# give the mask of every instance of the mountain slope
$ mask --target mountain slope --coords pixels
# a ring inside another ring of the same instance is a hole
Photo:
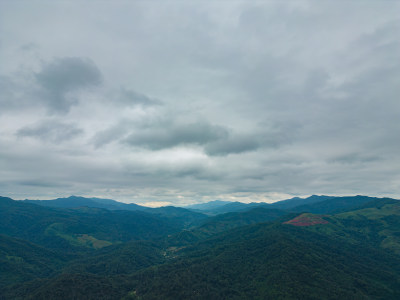
[[[66,198],[59,198],[52,200],[24,200],[24,202],[41,205],[44,206],[60,208],[70,208],[85,207],[102,208],[112,210],[130,210],[135,211],[139,210],[143,211],[147,209],[147,207],[142,206],[135,204],[128,204],[109,199],[93,198],[88,198],[75,196],[71,196]]]
[[[400,295],[400,257],[389,252],[360,244],[356,246],[307,229],[286,224],[257,224],[236,229],[177,251],[176,256],[167,263],[149,268],[128,276],[99,276],[94,274],[85,278],[81,275],[67,274],[42,283],[30,295],[35,299],[67,299],[86,290],[87,299],[96,299],[101,291],[104,299],[118,299],[125,294],[128,299],[302,299],[397,299]],[[109,293],[103,289],[109,286]]]
[[[277,209],[288,210],[298,206],[311,204],[320,202],[336,197],[328,196],[320,196],[314,195],[307,198],[301,198],[297,197],[287,200],[283,200],[269,204],[270,203],[256,202],[250,203],[234,202],[222,201],[218,200],[205,203],[188,206],[186,208],[195,210],[199,210],[214,215],[232,212],[246,211],[256,207],[264,207]]]
[[[235,228],[242,226],[264,222],[270,222],[288,214],[286,211],[261,207],[257,207],[247,211],[241,212],[234,212],[222,214],[208,218],[196,227],[189,230],[185,230],[176,234],[170,236],[167,240],[167,244],[171,246],[178,247],[199,241],[203,239],[208,238],[216,234]]]
[[[185,208],[194,210],[207,211],[220,207],[233,202],[227,201],[215,200],[209,202],[196,204],[187,206],[185,206]]]
[[[155,265],[160,264],[165,262],[165,254],[161,243],[146,241],[133,241],[108,247],[97,251],[88,257],[81,258],[70,263],[63,271],[64,273],[79,274],[89,273],[99,275],[111,275],[132,274],[139,270]]]
[[[68,209],[50,208],[1,197],[0,202],[0,233],[24,239],[54,249],[74,251],[78,249],[100,248],[115,243],[133,240],[158,238],[181,230],[184,225],[182,220],[168,218],[138,211],[111,211],[103,209],[91,208]]]
[[[365,196],[352,196],[350,197],[331,197],[326,200],[315,203],[297,206],[291,209],[293,211],[302,212],[306,212],[320,214],[331,214],[349,210],[353,210],[369,202],[377,199],[377,198]]]
[[[136,294],[143,299],[204,299],[208,298],[223,299],[353,299],[370,297],[374,298],[396,299],[400,294],[400,260],[397,256],[369,247],[358,246],[355,253],[353,245],[342,242],[338,244],[337,240],[289,225],[254,225],[233,231],[195,246],[191,250],[183,249],[186,254],[173,263],[144,272],[134,278]]]
[[[111,199],[91,198],[73,196],[66,198],[59,198],[52,200],[24,200],[23,202],[49,207],[58,208],[78,208],[82,207],[99,208],[110,210],[115,210],[140,211],[154,214],[170,218],[175,218],[187,225],[189,225],[194,222],[207,218],[207,216],[199,212],[195,212],[184,208],[170,206],[154,208],[142,206],[133,203],[129,204],[119,202]]]
[[[38,278],[42,278],[50,276],[67,263],[68,257],[63,255],[57,254],[51,251],[25,241],[2,235],[0,235],[0,290],[8,285],[26,281]]]
[[[343,241],[354,244],[360,243],[379,248],[387,249],[400,255],[400,201],[391,199],[382,198],[373,200],[363,204],[357,209],[344,212],[332,215],[317,215],[308,213],[304,213],[286,222],[287,224],[291,224],[297,226],[306,226],[306,229],[336,238]],[[309,226],[321,224],[324,226]]]
[[[303,205],[308,205],[324,201],[331,199],[336,197],[328,196],[323,196],[313,195],[311,196],[306,198],[302,198],[296,197],[291,199],[275,202],[270,204],[272,208],[280,209],[285,210],[289,210],[296,207]]]
[[[145,299],[400,299],[400,200],[369,198],[359,199],[356,209],[350,210],[348,204],[353,199],[340,199],[335,208],[339,207],[342,212],[332,215],[318,215],[310,213],[289,213],[281,210],[259,207],[249,211],[219,215],[209,219],[198,227],[152,241],[135,241],[119,244],[93,251],[88,255],[70,262],[49,278],[40,277],[36,280],[9,287],[3,293],[7,299]],[[93,209],[88,208],[75,210],[82,214],[93,213]],[[274,222],[243,226],[244,224],[274,220]],[[5,203],[14,204],[9,198]],[[94,210],[99,213],[105,210]],[[315,204],[320,208],[320,202]]]

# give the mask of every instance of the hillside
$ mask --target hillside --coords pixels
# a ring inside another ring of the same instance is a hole
[[[194,205],[186,207],[212,215],[222,214],[232,212],[243,212],[257,207],[261,207],[291,211],[301,212],[324,213],[333,213],[348,209],[353,209],[363,204],[378,198],[363,196],[337,197],[333,196],[324,196],[312,195],[312,196],[305,198],[296,197],[291,199],[283,200],[272,203],[257,202],[249,203],[235,202],[213,201],[206,203]]]
[[[8,285],[31,280],[38,278],[43,278],[48,277],[54,274],[70,260],[71,258],[67,256],[58,254],[44,248],[22,240],[9,237],[4,235],[0,235],[0,289]]]
[[[359,246],[356,253],[352,245],[334,239],[289,225],[255,225],[235,230],[210,240],[205,241],[189,249],[183,249],[185,254],[174,262],[141,273],[133,278],[134,282],[133,288],[141,299],[193,299],[197,298],[240,299],[349,299],[369,297],[382,297],[386,299],[396,299],[399,295],[400,273],[400,259],[395,255],[369,247]]]
[[[3,277],[3,287],[0,293],[7,299],[223,299],[400,299],[400,201],[392,199],[363,197],[333,197],[328,199],[307,204],[311,212],[326,209],[340,212],[329,214],[317,214],[310,212],[293,212],[265,207],[256,207],[251,210],[221,214],[200,221],[198,226],[185,229],[178,208],[163,208],[163,213],[170,213],[168,218],[152,213],[125,211],[113,211],[95,208],[63,209],[46,207],[5,199],[0,202],[4,218],[3,208],[16,220],[30,222],[38,229],[42,228],[33,221],[48,229],[48,221],[64,222],[63,232],[73,237],[78,228],[92,229],[97,228],[96,232],[87,231],[86,235],[99,239],[103,236],[115,237],[131,228],[131,235],[140,235],[148,241],[120,240],[107,247],[89,248],[89,252],[71,244],[68,256],[60,254],[27,242],[4,236],[0,249],[5,253],[8,276]],[[170,233],[164,228],[156,228],[155,220],[177,225]],[[6,224],[18,234],[18,221],[12,228],[10,218],[0,222],[3,229]],[[134,228],[132,217],[142,225]],[[109,217],[117,223],[107,223]],[[158,235],[154,235],[154,230],[160,230]],[[118,228],[111,232],[109,227]],[[153,238],[146,231],[153,232]],[[10,283],[12,277],[16,284]]]
[[[124,295],[130,295],[127,299],[285,299],[397,299],[400,295],[400,258],[389,252],[358,244],[356,252],[353,245],[322,234],[310,231],[303,227],[282,224],[257,224],[236,229],[177,251],[175,258],[171,258],[168,263],[152,267],[128,276],[111,276],[65,274],[45,282],[31,293],[34,299],[50,298],[67,299],[73,295],[85,294],[90,299],[95,299],[101,291],[104,299],[118,299]]]
[[[25,200],[22,202],[35,204],[47,207],[60,208],[80,208],[84,207],[105,209],[110,210],[123,210],[150,213],[169,218],[175,218],[175,221],[179,221],[188,226],[192,223],[206,218],[207,217],[204,213],[196,212],[183,208],[170,206],[154,208],[142,206],[133,203],[127,204],[110,199],[92,198],[73,196],[65,198],[59,198],[52,200]]]
[[[280,210],[261,207],[258,207],[242,212],[233,212],[222,214],[206,219],[197,226],[189,230],[185,230],[170,236],[167,240],[167,244],[171,246],[181,246],[196,242],[203,239],[208,238],[219,233],[242,226],[259,223],[273,221],[288,214],[287,212]]]
[[[82,197],[76,196],[71,196],[66,198],[59,198],[51,200],[22,200],[25,202],[44,206],[62,208],[90,207],[97,208],[102,208],[112,210],[131,210],[135,211],[139,210],[143,211],[147,209],[147,207],[142,206],[135,204],[128,204],[119,202],[111,199],[91,198]]]
[[[320,202],[334,198],[336,197],[328,196],[323,196],[313,195],[311,196],[306,198],[302,198],[296,197],[291,199],[278,201],[271,204],[271,207],[278,209],[287,210],[303,205],[311,205]]]
[[[331,215],[317,215],[308,213],[304,213],[297,217],[286,222],[288,224],[299,226],[306,226],[308,230],[318,232],[354,244],[359,243],[363,243],[374,247],[387,249],[395,253],[400,254],[400,200],[382,198],[373,200],[363,204],[357,209]],[[325,224],[322,226],[310,226],[310,225]]]
[[[185,206],[185,208],[194,210],[205,211],[211,211],[214,209],[218,208],[227,204],[231,203],[233,202],[227,201],[215,200],[209,202],[196,204]]]
[[[90,273],[100,275],[111,275],[132,274],[139,270],[155,265],[160,264],[165,262],[165,252],[161,243],[160,242],[142,241],[133,241],[116,245],[101,249],[90,255],[90,257],[85,257],[72,261],[63,271],[63,272],[75,274]]]
[[[149,239],[161,237],[181,230],[185,225],[186,221],[178,218],[169,218],[139,211],[111,211],[103,209],[92,208],[63,209],[46,207],[5,198],[0,198],[0,233],[19,238],[44,246],[55,249],[72,251],[105,247],[114,243],[125,242],[130,240]]]
[[[332,214],[356,209],[367,203],[379,199],[374,197],[362,196],[353,196],[349,197],[328,197],[328,199],[324,199],[323,201],[319,201],[315,203],[311,203],[297,206],[291,208],[292,211],[301,212],[308,212],[318,214]]]

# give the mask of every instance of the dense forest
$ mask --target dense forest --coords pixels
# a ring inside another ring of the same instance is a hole
[[[295,198],[271,204],[217,202],[185,208],[167,207],[154,209],[120,203],[107,199],[74,197],[43,201],[17,201],[0,196],[0,299],[400,299],[400,201],[387,198],[375,198],[363,196],[346,197],[313,196],[305,199]]]

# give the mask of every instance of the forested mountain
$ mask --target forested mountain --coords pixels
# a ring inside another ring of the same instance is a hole
[[[262,224],[237,229],[212,239],[201,242],[188,249],[180,250],[184,253],[174,261],[142,272],[132,277],[132,288],[139,299],[289,299],[342,299],[373,298],[396,299],[400,296],[400,258],[394,254],[361,244],[353,244],[337,240],[333,238],[289,225],[272,225]]]
[[[262,207],[257,207],[248,211],[240,212],[231,212],[211,217],[202,222],[196,227],[189,230],[185,230],[170,236],[168,240],[168,245],[179,246],[186,245],[214,235],[237,227],[264,222],[273,221],[283,216],[290,215],[288,212],[281,210]]]
[[[211,211],[214,209],[218,208],[227,204],[231,203],[233,202],[227,201],[215,200],[209,202],[196,204],[185,206],[185,208],[194,210],[207,211]]]
[[[62,255],[23,240],[17,239],[4,235],[0,235],[0,288],[9,285],[21,282],[24,282],[38,278],[43,278],[51,276],[67,263],[66,262],[72,258],[66,255]]]
[[[302,198],[296,197],[291,199],[278,201],[271,204],[271,207],[278,209],[283,209],[287,210],[303,205],[309,205],[331,199],[336,197],[328,196],[323,196],[313,195],[311,196],[306,198]]]
[[[78,249],[93,248],[101,248],[116,243],[125,242],[130,240],[149,239],[160,237],[179,231],[185,226],[186,219],[166,217],[139,211],[113,211],[95,208],[83,208],[69,209],[51,208],[12,200],[8,198],[0,198],[0,233],[23,239],[54,249],[74,251]]]
[[[78,208],[82,207],[99,208],[110,210],[116,210],[139,211],[145,212],[171,218],[178,218],[186,224],[206,218],[206,215],[199,212],[195,212],[184,208],[169,206],[154,208],[142,206],[133,203],[127,204],[110,199],[92,198],[88,198],[75,196],[71,196],[66,198],[59,198],[52,200],[24,200],[23,202],[49,207],[60,208]]]
[[[51,207],[65,208],[88,207],[103,208],[111,210],[140,210],[144,211],[148,208],[146,207],[135,204],[128,204],[109,199],[94,198],[90,198],[75,196],[71,196],[66,198],[59,198],[52,200],[23,200],[25,202]]]
[[[291,199],[278,201],[270,204],[261,202],[246,203],[236,202],[232,202],[214,201],[202,204],[193,205],[186,208],[194,208],[197,210],[202,211],[211,215],[216,215],[231,212],[243,212],[257,207],[261,207],[285,210],[301,212],[301,211],[305,211],[319,213],[332,213],[340,211],[347,208],[351,209],[355,208],[364,203],[374,200],[375,198],[364,196],[340,197],[311,195],[313,196],[305,198],[296,197]]]
[[[206,218],[201,213],[199,218],[193,217],[189,228],[181,215],[188,210],[170,207],[161,209],[164,215],[157,214],[157,208],[151,214],[140,211],[124,211],[89,208],[68,209],[46,207],[0,197],[0,231],[9,236],[0,236],[1,272],[0,299],[287,299],[400,299],[400,201],[386,198],[313,196],[308,199],[291,199],[280,204],[288,210],[276,209],[273,204]],[[78,245],[73,241],[84,239],[100,243],[101,247]],[[68,248],[61,251],[54,243],[61,243]],[[39,246],[14,237],[23,238],[44,246]],[[299,201],[299,207],[293,206],[294,201]]]
[[[323,201],[319,201],[315,203],[308,204],[296,206],[290,209],[293,211],[304,212],[308,212],[320,214],[330,214],[355,209],[369,202],[376,200],[377,198],[365,196],[354,196],[350,197],[330,197]]]

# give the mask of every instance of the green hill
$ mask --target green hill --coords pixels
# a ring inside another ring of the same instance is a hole
[[[72,262],[62,271],[73,274],[79,274],[88,273],[100,275],[109,275],[132,274],[139,270],[155,265],[160,264],[165,262],[165,251],[164,251],[161,243],[146,241],[134,241],[108,247],[99,250],[87,257],[87,256]]]
[[[207,218],[205,214],[178,207],[169,206],[163,207],[153,208],[142,206],[132,203],[128,204],[119,202],[111,199],[91,198],[73,196],[65,198],[59,198],[52,200],[25,200],[22,202],[35,204],[47,207],[60,208],[83,208],[81,207],[100,208],[110,210],[123,210],[140,212],[145,212],[169,218],[174,218],[176,223],[178,220],[187,226],[194,222]]]
[[[280,210],[261,207],[257,207],[250,210],[242,212],[234,212],[222,214],[208,218],[197,226],[189,230],[185,230],[171,236],[167,240],[167,244],[171,246],[181,246],[193,243],[203,239],[208,238],[216,234],[238,227],[257,223],[273,221],[288,214],[287,212]]]
[[[182,219],[165,217],[138,211],[112,211],[104,209],[90,208],[65,209],[45,207],[19,201],[14,201],[8,198],[0,198],[0,233],[27,240],[46,247],[66,251],[71,251],[101,248],[116,243],[125,242],[130,240],[151,239],[165,236],[172,233],[180,231],[185,225]]]
[[[319,234],[311,232],[305,229],[289,225],[254,225],[231,231],[211,240],[205,241],[188,249],[183,249],[183,254],[174,262],[143,272],[132,278],[133,288],[140,299],[288,299],[349,299],[376,298],[395,299],[400,296],[400,261],[399,257],[378,249],[358,245],[356,252],[353,245]]]
[[[17,239],[2,235],[0,235],[0,290],[8,285],[35,279],[48,277],[54,274],[65,265],[67,261],[71,259],[70,257],[54,253],[54,252],[22,240]]]
[[[270,208],[258,207],[248,211],[223,214],[205,220],[197,227],[169,233],[165,231],[152,238],[145,234],[146,230],[155,230],[152,218],[147,219],[149,214],[133,215],[128,211],[123,212],[89,208],[75,210],[46,208],[35,205],[27,207],[5,198],[1,208],[17,206],[15,210],[7,210],[10,214],[21,218],[34,217],[47,226],[49,216],[66,223],[61,229],[73,236],[81,228],[85,228],[86,234],[101,241],[104,236],[116,236],[124,231],[122,224],[128,221],[122,216],[146,216],[147,223],[142,220],[141,225],[148,224],[148,228],[137,231],[150,240],[142,241],[116,242],[112,245],[88,252],[73,250],[74,256],[63,256],[29,243],[5,239],[3,248],[9,253],[21,243],[20,249],[29,249],[37,255],[31,257],[28,250],[23,250],[24,255],[18,254],[6,271],[18,284],[3,281],[4,288],[0,293],[7,299],[237,299],[400,299],[400,201],[391,199],[361,197],[335,197],[309,204],[315,210],[338,211],[334,214],[294,213]],[[185,228],[177,210],[169,207],[171,217],[165,218],[153,214],[149,216],[170,225],[175,219],[180,229]],[[103,224],[109,214],[118,218],[117,230],[111,234],[108,222]],[[45,261],[49,257],[48,269],[40,270],[41,262]],[[93,225],[97,232],[87,231]],[[39,270],[37,276],[31,271],[35,269]],[[0,222],[1,227],[9,223],[5,222]]]
[[[303,212],[307,212],[319,214],[331,214],[346,211],[354,210],[367,203],[375,200],[379,198],[364,196],[353,196],[349,197],[329,197],[325,200],[307,204],[303,205],[296,206],[291,208],[292,211]]]
[[[84,295],[89,299],[96,299],[101,292],[103,299],[119,299],[124,295],[129,299],[317,299],[397,299],[400,295],[400,257],[387,251],[361,244],[354,245],[320,233],[310,231],[305,227],[298,227],[287,224],[259,224],[238,228],[177,251],[177,256],[166,263],[148,268],[128,276],[124,275],[109,276],[65,274],[43,283],[31,294],[34,299],[70,299],[75,295]]]
[[[376,199],[363,204],[358,209],[332,215],[326,215],[322,218],[329,223],[322,226],[309,226],[307,229],[328,235],[348,242],[357,243],[364,243],[375,247],[386,248],[400,255],[400,200],[384,199]]]

